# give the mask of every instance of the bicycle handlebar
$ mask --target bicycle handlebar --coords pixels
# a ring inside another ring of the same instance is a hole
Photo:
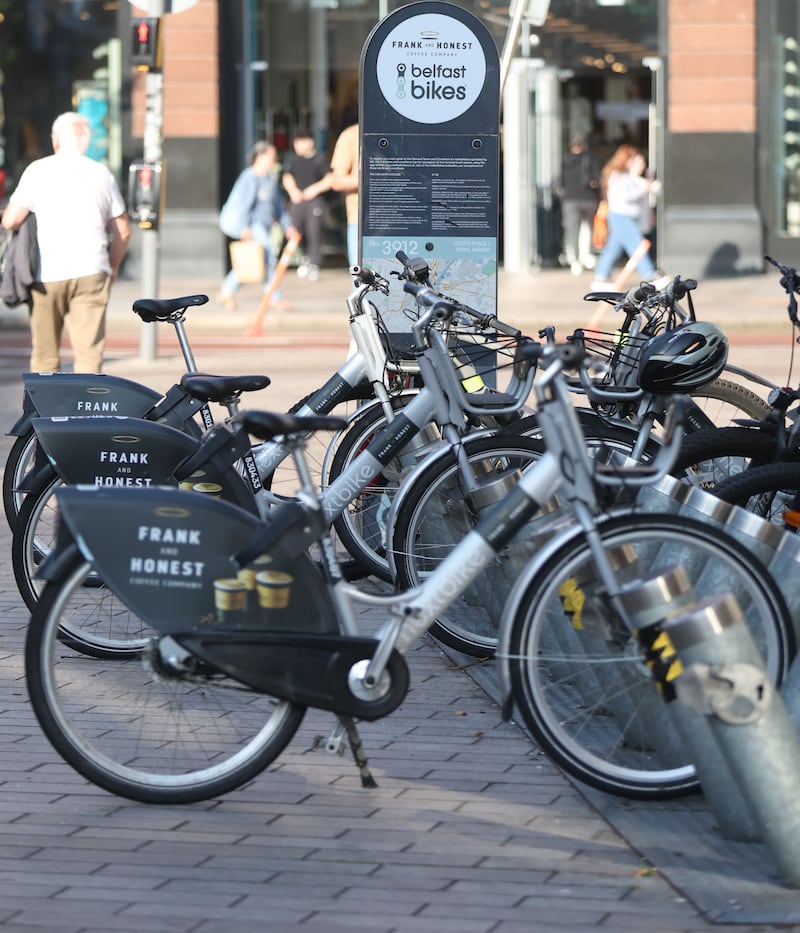
[[[373,270],[365,267],[360,267],[356,265],[352,267],[350,271],[352,276],[357,279],[361,284],[366,285],[380,291],[388,296],[390,284],[388,280]]]
[[[796,293],[800,293],[800,275],[795,268],[783,265],[769,255],[765,255],[765,259],[778,269],[781,273],[780,284],[789,296],[788,309],[788,313],[791,323],[796,326],[800,326],[800,322],[798,321]]]
[[[681,280],[677,275],[674,280],[668,285],[664,291],[668,299],[672,301],[678,301],[682,299],[691,291],[697,288],[697,281],[690,278]]]
[[[414,296],[418,304],[439,312],[448,319],[460,314],[473,321],[482,329],[492,329],[509,337],[517,338],[523,335],[519,329],[505,323],[493,315],[482,313],[453,299],[444,296],[428,286],[413,282],[405,281],[403,287],[405,292]]]
[[[430,270],[428,262],[420,257],[416,257],[410,258],[403,250],[398,250],[394,256],[403,266],[403,274],[393,271],[392,274],[400,278],[410,282],[414,282],[426,285],[430,285]]]

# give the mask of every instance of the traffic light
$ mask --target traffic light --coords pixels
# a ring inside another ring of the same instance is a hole
[[[133,17],[131,24],[131,63],[136,69],[145,71],[160,70],[162,53],[161,30],[161,17]]]
[[[131,163],[129,167],[128,206],[129,217],[142,229],[157,229],[159,225],[164,195],[164,164],[160,161],[153,162],[137,161]]]

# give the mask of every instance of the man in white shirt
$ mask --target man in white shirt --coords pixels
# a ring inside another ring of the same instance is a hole
[[[91,126],[84,116],[70,112],[59,115],[52,125],[51,138],[54,154],[34,161],[23,172],[0,221],[5,229],[16,230],[30,212],[36,215],[40,264],[38,282],[32,290],[31,326],[32,348],[30,371],[51,372],[60,371],[60,343],[65,320],[74,354],[74,372],[100,372],[102,366],[106,313],[111,283],[115,280],[131,234],[126,207],[114,177],[107,167],[85,156],[91,137]]]

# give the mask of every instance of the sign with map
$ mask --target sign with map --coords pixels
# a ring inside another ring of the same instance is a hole
[[[360,231],[361,263],[385,275],[400,268],[394,257],[397,251],[426,258],[436,288],[488,314],[496,312],[499,152],[499,60],[493,39],[478,18],[457,6],[442,2],[419,2],[398,9],[378,23],[364,46],[361,64]],[[403,310],[415,307],[398,282],[379,307],[392,331],[409,330],[409,321]]]

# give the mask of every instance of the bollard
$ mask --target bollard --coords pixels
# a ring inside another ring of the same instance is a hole
[[[768,565],[770,573],[778,584],[785,599],[794,623],[795,638],[800,642],[800,534],[784,532],[781,541]]]
[[[631,691],[641,685],[641,678],[631,671],[631,657],[624,652],[631,635],[624,626],[622,631],[614,627],[615,617],[609,614],[609,605],[593,561],[589,559],[559,586],[560,609],[565,619],[555,618],[552,625],[546,627],[547,639],[542,648],[554,658],[570,659],[560,666],[554,661],[550,667],[554,675],[571,681],[580,695],[583,705],[593,710],[611,714],[621,729],[628,734],[627,725],[636,721],[637,699]],[[608,562],[619,580],[624,580],[639,574],[640,567],[636,549],[629,545],[623,545],[606,551]],[[576,663],[577,659],[586,659],[584,664]],[[640,738],[629,735],[637,744]],[[608,663],[616,658],[620,663]]]
[[[658,688],[664,710],[672,727],[679,737],[684,757],[694,766],[700,786],[716,817],[719,828],[726,837],[739,841],[760,841],[759,830],[740,787],[732,781],[719,781],[720,776],[727,771],[727,765],[706,717],[698,714],[676,700],[675,679],[680,675],[681,665],[665,629],[670,617],[691,610],[694,600],[694,594],[687,576],[681,568],[676,568],[646,582],[642,588],[625,593],[626,609],[637,626],[636,635],[643,652],[645,661]]]
[[[651,677],[643,678],[639,667],[629,670],[629,679],[637,677],[638,683],[630,686],[628,692],[637,698],[637,715],[626,731],[635,736],[640,743],[646,743],[656,749],[664,767],[677,768],[694,763],[694,757],[687,752],[685,739],[673,710],[663,701],[672,694],[657,674],[660,669],[664,640],[661,636],[661,624],[668,618],[679,613],[696,601],[690,580],[682,567],[674,566],[645,576],[632,582],[620,592],[619,599],[633,634],[642,650],[644,666],[649,669]]]
[[[797,794],[797,783],[800,772],[800,745],[780,696],[767,676],[764,663],[743,620],[741,610],[729,594],[702,601],[685,613],[665,623],[663,630],[669,639],[683,667],[675,683],[678,700],[690,709],[705,716],[726,764],[726,770],[719,775],[718,782],[734,781],[740,788],[758,829],[786,885],[800,888],[800,801]]]

